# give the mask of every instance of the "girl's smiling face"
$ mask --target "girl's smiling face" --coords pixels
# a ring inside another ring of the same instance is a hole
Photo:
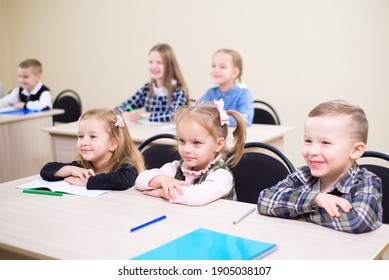
[[[161,54],[157,51],[151,51],[149,55],[149,70],[151,78],[155,80],[159,88],[162,84],[164,75],[164,65],[163,60]]]
[[[209,134],[207,130],[194,120],[187,119],[181,121],[177,126],[178,151],[185,164],[188,169],[197,170],[195,171],[202,170],[208,167],[209,163],[213,161],[218,153],[220,152],[224,145],[224,138],[215,139]]]
[[[220,88],[223,92],[227,90],[233,86],[236,78],[237,78],[239,73],[239,69],[234,66],[232,56],[226,53],[222,52],[217,52],[213,57],[211,69],[211,76],[213,80]]]
[[[94,166],[102,166],[109,161],[112,156],[112,152],[117,148],[118,144],[116,140],[111,138],[107,130],[106,124],[102,121],[96,118],[92,117],[87,119],[80,121],[78,135],[77,148],[81,156],[86,160],[92,162]]]

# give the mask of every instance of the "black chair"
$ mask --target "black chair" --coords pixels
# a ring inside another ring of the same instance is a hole
[[[389,169],[387,166],[389,166],[389,155],[384,153],[373,151],[366,151],[358,161],[362,163],[359,164],[360,168],[365,168],[380,177],[382,181],[382,190],[383,196],[382,200],[383,212],[383,223],[389,224]],[[383,161],[386,162],[386,166],[379,164]],[[369,158],[370,163],[364,163],[368,160],[365,158]]]
[[[281,125],[281,122],[279,117],[275,109],[268,103],[264,101],[258,100],[254,100],[254,114],[253,123],[260,124]]]
[[[61,91],[55,99],[53,104],[53,108],[60,109],[64,109],[66,113],[59,115],[53,116],[53,123],[57,122],[66,123],[77,121],[80,117],[82,112],[82,107],[81,100],[78,94],[72,90],[69,89]]]
[[[250,142],[245,144],[244,148],[245,150],[241,159],[235,167],[229,166],[235,178],[235,187],[237,194],[238,201],[252,203],[256,204],[260,193],[262,190],[273,186],[287,177],[287,175],[295,171],[295,167],[287,157],[279,150],[275,147],[266,143],[256,142]],[[226,162],[230,162],[229,158]]]
[[[146,167],[147,169],[158,168],[162,166],[166,163],[171,162],[175,160],[180,160],[180,156],[175,146],[176,137],[172,134],[158,134],[147,139],[138,146],[138,148],[141,152],[144,158]],[[169,143],[158,143],[154,141],[160,140],[164,140],[168,140]],[[175,141],[169,141],[168,139],[173,140]]]

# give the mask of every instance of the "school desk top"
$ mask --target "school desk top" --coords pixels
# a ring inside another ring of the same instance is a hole
[[[55,160],[63,162],[70,161],[74,158],[78,132],[78,122],[71,122],[73,123],[61,124],[44,128],[43,131],[51,136],[54,144],[53,151]],[[270,144],[281,150],[283,150],[285,134],[294,130],[296,128],[289,126],[268,125],[256,124],[247,127],[247,133],[246,142],[262,142]],[[135,143],[139,144],[148,138],[156,134],[166,133],[175,134],[175,128],[173,123],[130,123],[128,127],[132,138]],[[230,128],[228,133],[226,145],[227,149],[231,148],[233,144],[233,138],[232,133],[234,128]],[[159,140],[159,143],[163,143],[167,140]]]
[[[194,207],[169,203],[162,199],[147,196],[132,188],[125,191],[112,191],[94,198],[73,195],[53,196],[24,193],[15,186],[37,179],[38,175],[19,180],[0,184],[0,250],[14,251],[33,257],[51,259],[119,259],[126,260],[151,250],[198,228],[203,228],[255,240],[277,244],[279,248],[263,259],[283,259],[311,260],[326,259],[334,260],[343,259],[371,259],[377,256],[389,241],[389,225],[384,225],[372,232],[361,234],[344,233],[306,222],[263,216],[254,212],[234,226],[233,221],[245,213],[255,205],[251,204],[220,199],[205,206]],[[165,219],[131,233],[129,229],[161,216],[166,215]]]
[[[18,122],[27,120],[32,119],[48,117],[52,117],[54,115],[63,114],[65,110],[61,109],[51,109],[53,110],[41,111],[36,111],[20,110],[16,110],[13,112],[4,112],[0,113],[0,124],[4,124],[14,122]]]
[[[292,131],[296,128],[289,126],[268,125],[258,124],[253,124],[247,128],[247,138],[246,142],[252,142],[256,141],[263,142],[268,142],[279,137],[283,137],[287,133]],[[127,124],[132,137],[135,142],[141,142],[153,135],[163,133],[170,133],[175,134],[175,128],[173,123],[133,123]],[[56,135],[77,136],[78,132],[78,123],[76,122],[65,124],[61,124],[54,126],[45,128],[44,131],[48,132],[51,134]],[[235,128],[231,127],[227,139],[228,144],[231,145],[233,140],[232,133]]]

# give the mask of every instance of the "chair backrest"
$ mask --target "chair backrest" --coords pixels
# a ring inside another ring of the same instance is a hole
[[[275,109],[268,103],[264,101],[258,100],[254,100],[254,114],[253,123],[260,124],[281,125],[281,122],[279,117]]]
[[[389,155],[384,153],[373,151],[365,151],[360,160],[361,164],[359,164],[360,168],[365,168],[380,177],[382,182],[382,188],[383,196],[382,200],[383,212],[383,223],[389,224],[389,166]],[[367,157],[371,163],[365,163]]]
[[[238,201],[241,201],[256,204],[260,193],[264,189],[271,187],[287,177],[287,175],[295,171],[295,167],[287,157],[279,150],[275,147],[266,143],[254,142],[245,143],[245,151],[239,163],[235,167],[229,166],[235,178],[235,187],[237,194]]]
[[[81,115],[82,111],[82,107],[81,100],[78,94],[73,90],[68,89],[61,91],[55,99],[53,104],[53,108],[62,109],[66,110],[64,114],[58,115],[53,116],[54,123],[57,122],[67,123],[77,121]]]
[[[144,158],[146,167],[147,169],[158,168],[169,162],[180,159],[180,155],[176,149],[174,141],[176,141],[175,135],[171,134],[163,133],[165,134],[158,134],[147,139],[138,146],[138,148],[141,152]],[[157,140],[164,140],[168,140],[169,143],[156,143]]]

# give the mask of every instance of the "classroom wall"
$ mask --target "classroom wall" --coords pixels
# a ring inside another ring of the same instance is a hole
[[[168,0],[160,1],[142,0],[0,0],[0,80],[4,80],[7,90],[16,85],[16,70],[18,62],[30,56],[40,59],[44,67],[43,80],[52,90],[55,96],[60,91],[67,88],[75,89],[82,97],[84,109],[103,107],[113,108],[140,88],[148,79],[147,65],[149,49],[157,43],[164,42],[171,44],[175,51],[193,98],[200,97],[212,84],[209,73],[212,53],[220,48],[230,48],[238,50],[244,58],[243,79],[256,98],[270,102],[278,110],[283,125],[295,126],[296,130],[286,136],[285,152],[297,166],[304,162],[300,153],[302,144],[303,122],[309,111],[321,101],[338,98],[347,99],[364,107],[370,121],[370,135],[368,148],[389,153],[388,111],[389,97],[389,1],[385,0],[298,0],[294,1],[286,0],[269,1],[263,0],[198,0],[194,1]]]
[[[4,95],[6,91],[7,92],[6,88],[6,84],[9,85],[11,80],[11,75],[9,69],[10,57],[9,50],[8,45],[9,47],[8,24],[7,26],[8,19],[7,14],[8,16],[7,9],[7,0],[0,0],[0,81],[4,86]]]

